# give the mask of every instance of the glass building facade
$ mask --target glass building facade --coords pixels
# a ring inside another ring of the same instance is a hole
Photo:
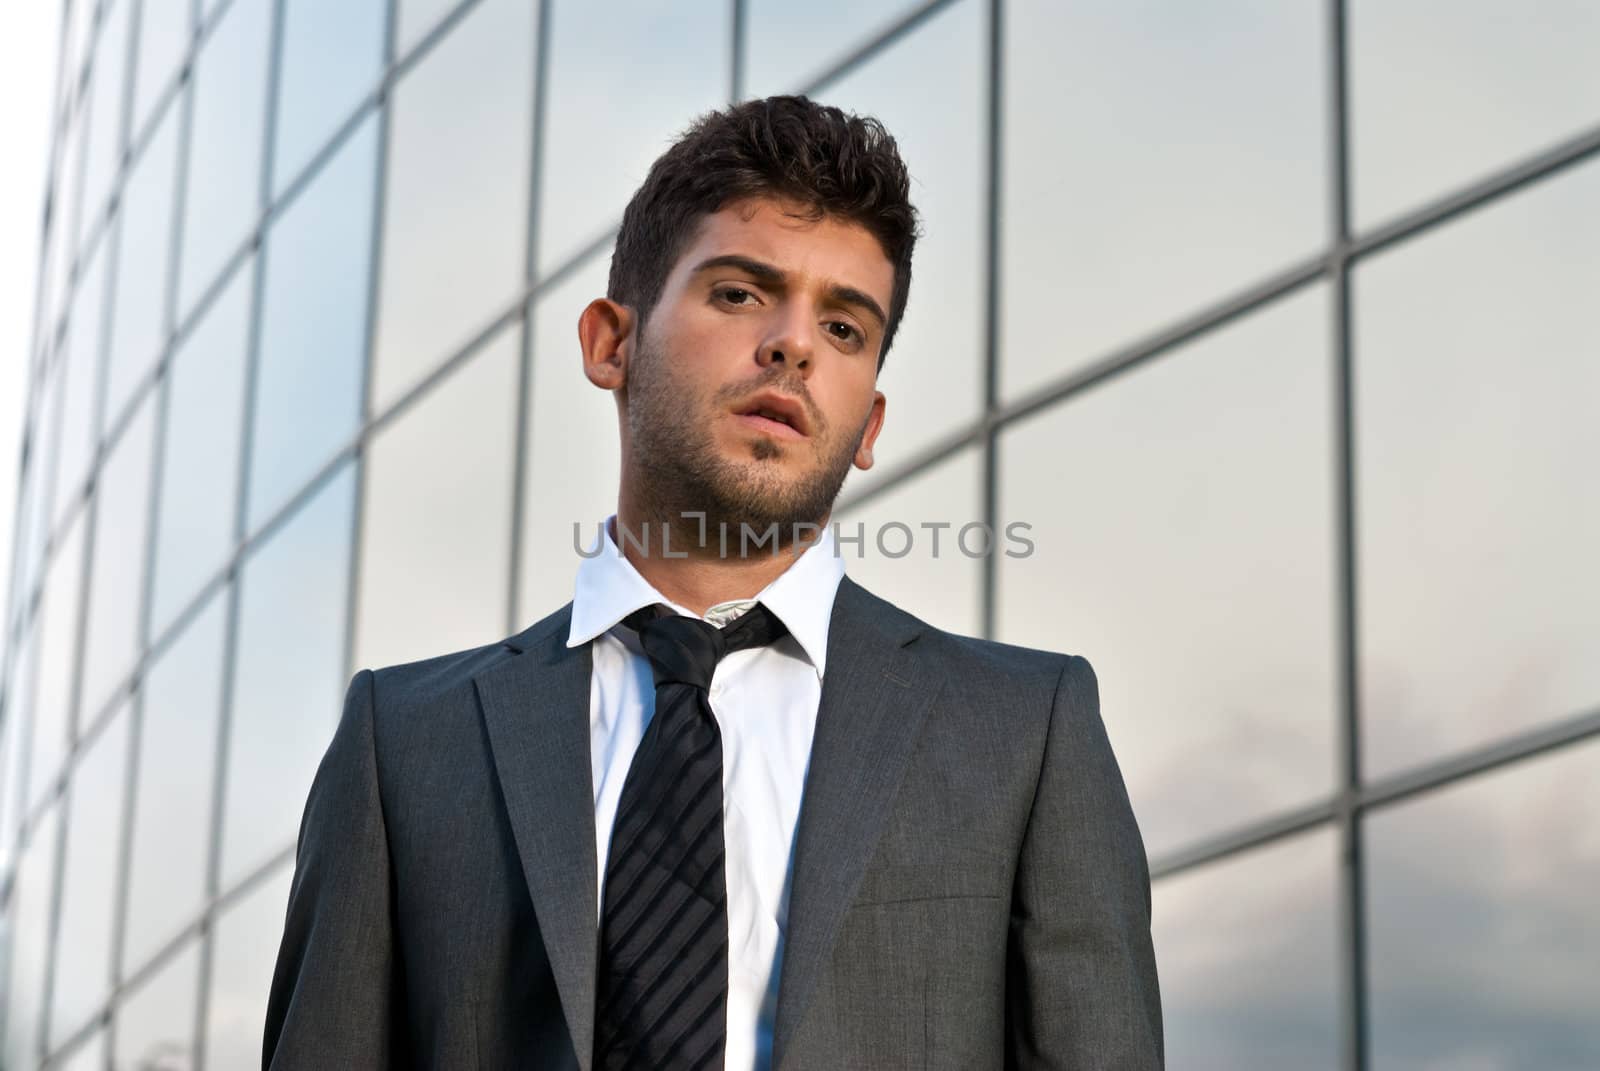
[[[613,509],[618,460],[613,402],[582,379],[573,324],[604,283],[619,211],[651,160],[694,115],[731,100],[791,89],[883,118],[908,158],[925,226],[907,318],[880,380],[890,402],[877,467],[848,481],[837,519],[870,533],[846,566],[856,579],[944,628],[1088,656],[1149,852],[1171,1068],[1578,1068],[1600,1065],[1600,480],[1600,8],[1577,0],[1526,5],[1365,0],[888,0],[797,4],[768,0],[69,0],[66,6],[0,701],[0,1025],[4,1068],[255,1067],[303,800],[353,671],[494,641],[571,598],[573,522],[594,523]],[[1031,555],[975,554],[971,523],[1030,525]]]

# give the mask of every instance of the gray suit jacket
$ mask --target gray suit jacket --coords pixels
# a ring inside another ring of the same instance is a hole
[[[772,1055],[776,1069],[1002,1068],[1152,1069],[1162,1067],[1162,1015],[1149,930],[1149,883],[1143,847],[1099,713],[1096,678],[1086,660],[943,633],[844,578],[832,612],[824,683],[796,841]],[[268,1006],[263,1065],[270,1068],[591,1068],[597,961],[596,850],[589,751],[590,645],[566,648],[570,604],[504,643],[356,676],[306,806],[286,924]]]

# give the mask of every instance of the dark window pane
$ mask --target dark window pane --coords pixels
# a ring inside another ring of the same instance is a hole
[[[415,660],[492,641],[505,632],[520,330],[505,331],[371,441],[366,482],[355,662],[360,666],[375,666]]]
[[[804,5],[778,0],[747,0],[745,33],[744,96],[752,98],[797,91],[869,39],[898,21],[919,5],[908,0],[818,0]],[[925,91],[944,88],[923,77],[916,80]],[[984,5],[969,0],[960,6],[978,8]],[[982,39],[975,39],[971,43],[978,48]]]
[[[121,210],[116,292],[108,348],[105,412],[108,426],[125,407],[136,385],[149,371],[159,355],[168,332],[167,299],[175,181],[178,158],[179,108],[170,108],[130,174]]]
[[[395,88],[392,105],[374,391],[376,409],[384,409],[480,329],[520,291],[524,280],[531,135],[535,6],[520,0],[483,0]]]
[[[179,279],[178,313],[181,320],[246,237],[258,216],[271,6],[270,0],[235,0],[202,46],[196,63],[193,112],[185,190],[185,211]]]
[[[1594,892],[1600,885],[1600,846],[1592,817],[1600,807],[1600,745],[1591,742],[1552,757],[1534,760],[1374,813],[1366,824],[1371,1040],[1374,1068],[1538,1068],[1542,1071],[1584,1071],[1600,1066],[1600,1022],[1596,1018],[1596,963],[1600,961],[1600,928],[1595,927]]]
[[[148,397],[106,459],[97,488],[94,545],[90,575],[91,593],[85,631],[83,686],[79,720],[82,725],[99,714],[134,666],[140,643],[139,625],[144,585],[154,441],[155,407]]]
[[[252,531],[269,518],[352,438],[359,426],[366,339],[376,121],[369,118],[275,224],[268,237],[251,463],[249,527]]]
[[[112,940],[127,767],[129,708],[126,703],[88,744],[75,764],[68,790],[66,846],[50,1013],[50,1048],[55,1049],[87,1022],[109,995]]]
[[[155,975],[124,997],[116,1013],[115,1028],[114,1067],[128,1071],[183,1071],[194,1066],[194,1035],[199,968],[199,941],[192,940],[157,971]]]
[[[1600,699],[1600,556],[1600,485],[1594,477],[1600,442],[1594,402],[1600,395],[1600,326],[1592,312],[1600,285],[1600,164],[1588,163],[1361,264],[1354,277],[1357,415],[1363,741],[1368,775],[1380,774],[1593,708]]]
[[[584,0],[553,0],[541,189],[538,244],[538,274],[545,275],[620,220],[623,209],[657,155],[696,115],[725,103],[729,92],[730,4],[723,0],[682,0],[668,5],[649,0],[616,0],[601,5]]]
[[[267,999],[284,923],[292,870],[285,865],[222,914],[216,923],[206,1029],[204,1066],[208,1068],[248,1068],[260,1064]]]
[[[1548,0],[1533,10],[1488,0],[1460,0],[1445,7],[1369,0],[1351,0],[1348,18],[1354,211],[1363,228],[1583,131],[1600,121],[1600,81],[1595,72],[1595,56],[1600,53],[1600,9],[1585,0]]]
[[[226,779],[221,876],[226,888],[293,842],[313,775],[336,723],[346,682],[345,647],[354,470],[346,466],[243,564]]]
[[[204,904],[206,869],[209,854],[218,713],[221,705],[227,595],[226,589],[215,596],[153,666],[145,680],[134,803],[127,911],[124,930],[124,961],[126,972],[136,971],[198,913]]]
[[[274,190],[280,190],[305,166],[377,82],[381,71],[386,4],[381,0],[349,0],[333,5],[319,0],[286,0],[283,9],[283,37],[274,161]]]
[[[1003,385],[1014,398],[1310,254],[1326,237],[1325,16],[1317,3],[1186,2],[1063,4],[1049,0],[1021,0],[1006,6],[1004,213]]]
[[[1081,654],[1097,669],[1106,722],[1152,855],[1320,797],[1332,788],[1335,712],[1333,503],[1326,293],[1313,287],[1007,430],[1000,443],[1000,523],[1031,524],[1032,556],[999,559],[999,639]]]
[[[154,568],[152,635],[159,636],[202,586],[222,568],[234,548],[246,348],[252,273],[245,269],[234,276],[174,354],[170,363]]]
[[[1159,882],[1153,887],[1153,933],[1159,968],[1169,1069],[1217,1071],[1309,1071],[1340,1068],[1340,1009],[1334,836],[1320,832],[1230,858]]]
[[[877,466],[868,472],[852,471],[854,486],[866,486],[887,470],[977,417],[983,405],[984,378],[983,301],[986,266],[984,235],[984,57],[987,31],[984,4],[962,3],[940,13],[861,69],[820,94],[821,101],[880,118],[896,139],[912,175],[912,198],[921,216],[924,233],[916,246],[914,280],[906,314],[877,383],[888,399],[884,429],[874,452]]]

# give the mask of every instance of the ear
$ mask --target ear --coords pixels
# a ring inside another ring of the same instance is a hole
[[[635,316],[629,307],[605,298],[597,298],[584,308],[577,323],[585,374],[594,385],[604,390],[615,391],[626,385],[627,367],[634,344],[633,336]]]
[[[871,408],[868,415],[860,443],[854,457],[853,462],[856,467],[863,470],[870,469],[874,462],[872,448],[883,426],[886,404],[886,396],[880,391],[875,391]]]

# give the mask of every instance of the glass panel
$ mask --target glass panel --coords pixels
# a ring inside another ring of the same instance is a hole
[[[86,109],[79,109],[62,135],[64,142],[61,170],[58,175],[55,193],[57,200],[55,209],[64,231],[65,254],[62,258],[63,273],[79,258],[78,223],[85,211],[82,207],[83,167],[90,125]],[[65,287],[55,291],[65,297]]]
[[[553,0],[545,128],[538,227],[538,267],[541,277],[620,221],[625,205],[654,160],[696,115],[727,102],[730,73],[730,4],[723,0],[682,0],[668,5],[652,0],[620,0],[602,5],[580,0]]]
[[[140,0],[138,35],[139,42],[134,91],[133,132],[141,131],[162,91],[176,76],[190,41],[191,33],[191,0]]]
[[[33,1067],[42,1039],[44,992],[50,948],[51,917],[56,881],[59,807],[52,807],[37,823],[19,861],[9,910],[12,926],[8,950],[9,984],[3,993],[6,1006],[3,1057],[6,1068]]]
[[[376,119],[370,117],[272,227],[267,243],[261,333],[256,384],[248,521],[251,532],[260,526],[356,435],[360,420],[368,305]]]
[[[140,615],[144,585],[153,454],[154,404],[144,403],[108,456],[98,484],[93,557],[91,567],[91,594],[86,628],[83,690],[79,718],[80,725],[97,716],[135,664],[140,642]]]
[[[227,594],[226,589],[214,597],[149,671],[145,684],[135,792],[124,952],[125,974],[137,971],[167,941],[198,915],[203,905],[210,838],[217,727],[222,690]]]
[[[1331,791],[1335,707],[1333,495],[1325,291],[1312,287],[1008,430],[1000,443],[1000,525],[1030,524],[1031,556],[998,560],[1000,640],[1082,654],[1097,669],[1105,717],[1149,851],[1156,855]]]
[[[396,39],[397,55],[404,55],[414,47],[428,31],[432,30],[448,13],[462,5],[462,0],[394,0],[397,11],[397,30]]]
[[[216,925],[206,1031],[204,1068],[248,1068],[260,1064],[267,1001],[284,924],[292,872],[286,865],[220,916]]]
[[[36,481],[22,528],[17,531],[26,541],[21,579],[14,582],[15,605],[23,607],[37,589],[45,564],[45,552],[52,516],[53,479],[59,444],[59,429],[62,406],[63,383],[67,363],[64,352],[55,358],[45,374],[46,380],[41,389],[35,434],[31,444],[30,479]]]
[[[903,0],[817,0],[804,6],[780,0],[746,0],[744,88],[746,98],[793,92],[810,85],[816,77],[859,46],[906,16],[918,4]],[[924,89],[936,92],[950,86],[927,79],[917,79]],[[976,48],[982,45],[982,37],[970,42]],[[981,5],[970,1],[961,6],[976,8]]]
[[[101,217],[123,154],[123,118],[127,64],[129,17],[132,6],[131,0],[112,4],[102,18],[93,60],[87,117],[89,127],[80,218],[79,245],[86,241]]]
[[[84,554],[84,524],[81,513],[63,538],[47,576],[37,625],[40,649],[27,789],[28,811],[34,807],[51,787],[65,756],[78,648]]]
[[[65,0],[64,29],[65,38],[62,54],[62,64],[69,73],[71,85],[65,96],[74,97],[77,85],[87,59],[97,0]]]
[[[149,372],[164,344],[168,329],[168,283],[180,108],[169,108],[130,175],[120,217],[117,287],[110,334],[105,410],[109,427],[121,413],[138,382]]]
[[[1177,875],[1154,885],[1152,930],[1159,966],[1169,1067],[1174,1071],[1199,1068],[1233,1071],[1333,1068],[1340,1066],[1335,843],[1330,832],[1317,832]]]
[[[270,38],[271,0],[237,0],[227,8],[220,23],[206,40],[196,61],[192,126],[190,137],[178,295],[178,316],[182,320],[257,222]]]
[[[525,275],[526,217],[529,189],[534,6],[521,0],[484,0],[395,88],[391,121],[374,393],[376,409],[383,410],[451,352],[461,346],[519,291]]]
[[[66,1056],[51,1064],[52,1071],[101,1071],[107,1066],[108,1042],[106,1030],[100,1029],[78,1044]]]
[[[504,630],[509,565],[515,422],[520,332],[508,329],[456,371],[400,419],[376,433],[369,450],[355,665],[374,666],[405,662],[494,641]]]
[[[1595,77],[1594,58],[1600,51],[1600,8],[1583,0],[1566,0],[1540,5],[1537,15],[1489,0],[1457,1],[1444,10],[1425,5],[1351,0],[1348,20],[1349,89],[1351,102],[1352,206],[1357,223],[1363,228],[1585,130],[1600,122],[1600,80]]]
[[[67,340],[65,375],[56,462],[52,528],[59,528],[69,508],[82,499],[83,487],[98,440],[96,398],[101,369],[106,257],[103,244],[94,252],[72,300]]]
[[[15,648],[16,658],[7,687],[3,728],[5,743],[3,779],[0,783],[0,866],[8,865],[13,859],[15,840],[21,821],[31,726],[37,627],[28,629],[22,642]]]
[[[382,70],[386,2],[382,0],[353,0],[331,5],[321,0],[285,0],[283,34],[274,162],[274,191],[279,191],[301,170],[377,83]]]
[[[852,480],[863,487],[898,463],[980,415],[984,385],[982,302],[985,288],[983,103],[986,96],[983,62],[987,36],[984,5],[965,3],[949,7],[855,74],[820,94],[821,101],[880,118],[895,138],[912,174],[912,199],[922,217],[924,235],[918,242],[908,309],[878,381],[888,400],[884,430],[875,449],[876,467],[866,474],[853,470]],[[924,77],[931,69],[941,72],[937,80]]]
[[[1359,265],[1354,278],[1357,410],[1363,742],[1368,774],[1383,773],[1593,708],[1600,699],[1600,558],[1600,486],[1594,478],[1600,431],[1593,412],[1600,393],[1600,329],[1591,310],[1600,285],[1600,164],[1589,163]]]
[[[292,845],[314,772],[336,725],[346,684],[345,653],[351,527],[353,522],[354,469],[349,466],[336,475],[244,564],[228,752],[222,866],[224,889],[278,851]]]
[[[186,1071],[195,1065],[194,1048],[195,1007],[198,991],[200,948],[198,941],[191,941],[150,979],[126,996],[116,1014],[115,1027],[114,1067],[128,1071]]]
[[[84,1024],[109,996],[114,913],[122,837],[122,818],[127,769],[129,706],[125,704],[86,746],[76,764],[69,784],[65,859],[50,1012],[50,1048],[55,1049]]]
[[[836,517],[838,548],[851,578],[879,596],[943,629],[970,636],[981,633],[982,556],[991,548],[983,527],[981,453],[970,449]],[[993,542],[993,552],[1002,553],[1009,547],[1022,552],[1020,544],[1009,543],[1002,531]]]
[[[1317,3],[1184,2],[1060,4],[1048,0],[1020,0],[1006,9],[1002,369],[1005,394],[1013,399],[1274,272],[1316,249],[1326,235],[1325,16]]]
[[[67,196],[73,184],[70,179],[76,155],[74,151],[79,142],[70,127],[56,134],[60,141],[55,171],[49,173],[50,218],[45,239],[46,261],[39,274],[41,291],[40,312],[40,333],[41,345],[54,342],[66,301],[70,268],[73,254]]]
[[[1600,846],[1592,817],[1600,805],[1600,745],[1593,742],[1475,779],[1375,813],[1366,824],[1371,1043],[1374,1068],[1529,1068],[1574,1071],[1600,1066],[1600,1022],[1596,1018],[1595,964],[1600,961],[1600,930],[1595,926],[1594,891],[1600,884]]]
[[[252,272],[238,271],[175,352],[168,371],[165,430],[154,564],[152,636],[159,636],[200,588],[224,566],[235,545],[236,505],[249,307],[252,289]]]
[[[573,523],[589,534],[582,545],[592,545],[593,526],[617,509],[620,462],[615,396],[592,385],[584,375],[576,325],[583,309],[591,300],[604,294],[609,266],[608,258],[596,256],[557,286],[543,293],[534,306],[527,450],[518,621],[529,625],[572,599],[579,557],[574,548]]]

